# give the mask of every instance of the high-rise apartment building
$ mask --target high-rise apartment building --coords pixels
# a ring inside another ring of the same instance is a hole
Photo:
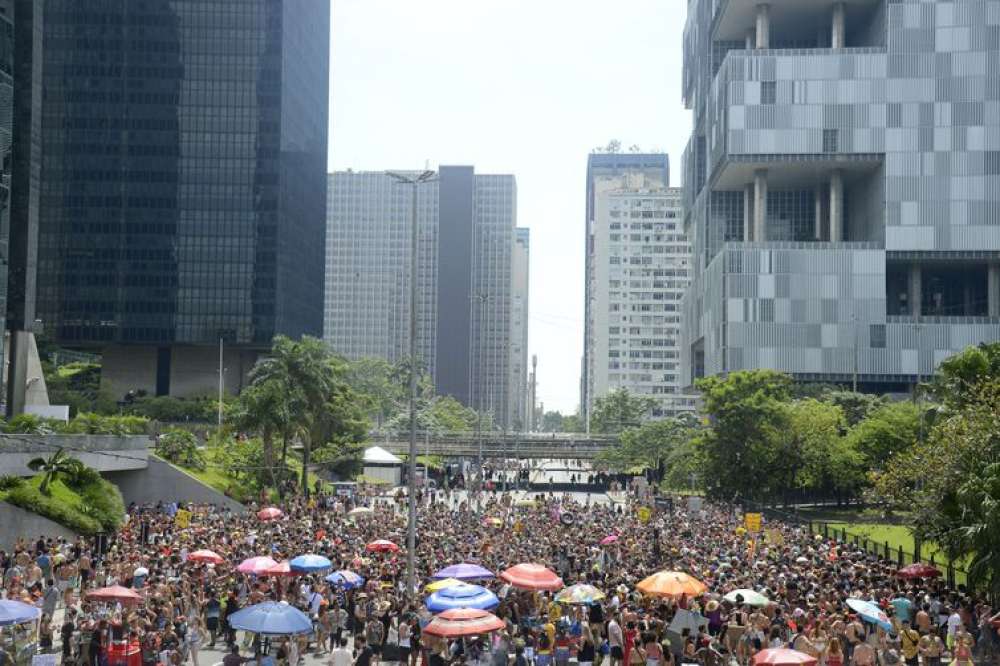
[[[526,376],[526,354],[520,352],[521,337],[515,342],[514,318],[516,282],[516,183],[512,175],[477,175],[470,166],[441,166],[437,179],[418,187],[418,348],[421,359],[433,378],[438,393],[455,397],[466,405],[493,414],[496,424],[514,428],[518,391],[512,380],[517,364],[524,363],[519,376]],[[334,350],[352,359],[373,355],[394,362],[407,357],[409,348],[411,202],[412,190],[382,172],[342,172],[329,175],[325,338]]]
[[[509,424],[513,430],[526,430],[530,422],[528,380],[529,286],[530,232],[528,228],[518,227],[515,232],[512,260],[511,341],[510,345],[511,355],[511,418]]]
[[[635,394],[653,398],[657,402],[650,415],[654,418],[669,417],[695,410],[695,396],[684,393],[680,376],[681,300],[689,281],[690,245],[684,233],[680,189],[667,187],[663,182],[638,171],[622,175],[597,177],[594,182],[594,210],[592,221],[593,275],[589,290],[592,296],[590,330],[587,346],[587,364],[591,371],[588,393],[593,399],[587,411],[592,411],[594,401],[612,391],[624,388]]]
[[[326,185],[329,32],[329,1],[234,0],[223,4],[184,0],[107,1],[16,0],[15,150],[12,225],[37,235],[37,316],[46,334],[61,345],[102,351],[102,380],[118,397],[130,390],[179,396],[215,392],[218,383],[219,345],[223,340],[226,387],[237,390],[259,351],[268,348],[274,335],[321,334]]]
[[[652,182],[659,182],[665,187],[669,185],[669,157],[665,154],[608,152],[604,153],[595,152],[588,156],[586,179],[585,232],[585,302],[584,325],[584,353],[581,362],[580,395],[580,411],[585,423],[589,424],[589,407],[592,403],[590,388],[593,383],[593,370],[587,362],[594,356],[588,353],[588,346],[594,335],[591,328],[593,295],[591,291],[594,272],[594,246],[593,232],[597,178],[620,176],[629,173],[641,173]]]
[[[775,368],[803,380],[857,383],[873,390],[900,390],[932,372],[939,361],[970,344],[1000,338],[1000,0],[859,0],[848,2],[774,2],[690,0],[684,42],[684,100],[693,111],[694,129],[684,159],[686,224],[694,243],[694,282],[685,299],[687,379],[744,369]]]

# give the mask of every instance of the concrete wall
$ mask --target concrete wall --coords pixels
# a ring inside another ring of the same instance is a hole
[[[62,536],[72,540],[77,536],[75,532],[48,519],[5,502],[0,502],[0,549],[10,550],[20,536],[33,541],[41,535],[48,537],[57,537]]]
[[[158,352],[157,347],[141,346],[111,346],[103,350],[101,385],[118,400],[130,390],[142,390],[151,395],[156,395]],[[169,394],[178,397],[216,396],[218,391],[219,350],[217,346],[175,346],[170,349],[169,366]],[[247,376],[260,352],[226,346],[224,350],[223,366],[224,388],[230,394],[238,393],[244,386]]]
[[[131,470],[145,468],[148,458],[148,448],[153,442],[147,435],[122,437],[106,435],[0,435],[0,475],[30,476],[34,474],[27,466],[27,462],[36,457],[48,457],[61,447],[65,448],[69,454],[97,471]]]
[[[155,457],[149,457],[147,469],[109,472],[102,476],[117,485],[121,492],[126,505],[134,501],[138,504],[176,501],[180,502],[211,503],[240,512],[245,511],[245,507],[241,504],[208,486],[189,474]]]

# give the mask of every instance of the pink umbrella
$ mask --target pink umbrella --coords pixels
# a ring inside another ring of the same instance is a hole
[[[612,534],[605,537],[600,541],[600,545],[609,545],[618,541],[619,536],[615,534]]]
[[[300,573],[291,569],[288,561],[284,561],[276,564],[273,566],[262,571],[260,575],[267,576],[296,576]]]
[[[263,509],[257,513],[257,517],[262,521],[266,520],[270,520],[278,518],[284,515],[280,509],[273,507],[268,507]]]
[[[813,666],[817,663],[817,659],[805,653],[785,648],[773,648],[763,650],[754,656],[753,661],[754,666]]]
[[[237,570],[242,573],[259,575],[263,574],[270,568],[277,566],[277,562],[271,558],[266,556],[259,556],[250,558],[245,560],[238,566]]]
[[[206,562],[214,564],[220,564],[224,562],[224,558],[213,551],[205,549],[201,550],[197,550],[189,554],[188,561],[199,562]]]

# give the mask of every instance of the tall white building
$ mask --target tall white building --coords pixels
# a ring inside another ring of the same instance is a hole
[[[514,293],[521,288],[516,222],[516,183],[513,175],[478,175],[471,166],[441,166],[437,180],[418,186],[417,222],[418,228],[417,284],[418,354],[432,377],[438,394],[453,396],[466,405],[492,415],[497,426],[515,427],[517,410],[522,409],[527,363],[527,235],[524,242],[523,295]],[[348,358],[379,357],[395,362],[409,356],[411,205],[412,190],[381,172],[345,172],[330,173],[328,192],[324,338],[333,350]]]
[[[617,175],[597,177],[594,183],[594,208],[592,230],[592,275],[588,291],[591,295],[589,335],[586,347],[589,382],[587,413],[591,415],[594,400],[618,388],[656,399],[657,403],[649,416],[653,418],[668,417],[695,410],[696,396],[684,393],[680,367],[681,359],[682,298],[690,278],[691,247],[684,233],[680,188],[670,188],[660,180],[639,170]]]

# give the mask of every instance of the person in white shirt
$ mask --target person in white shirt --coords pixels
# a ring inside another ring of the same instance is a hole
[[[331,653],[328,663],[329,666],[352,666],[353,662],[353,656],[351,652],[348,648],[348,641],[347,637],[341,637],[339,644]]]

